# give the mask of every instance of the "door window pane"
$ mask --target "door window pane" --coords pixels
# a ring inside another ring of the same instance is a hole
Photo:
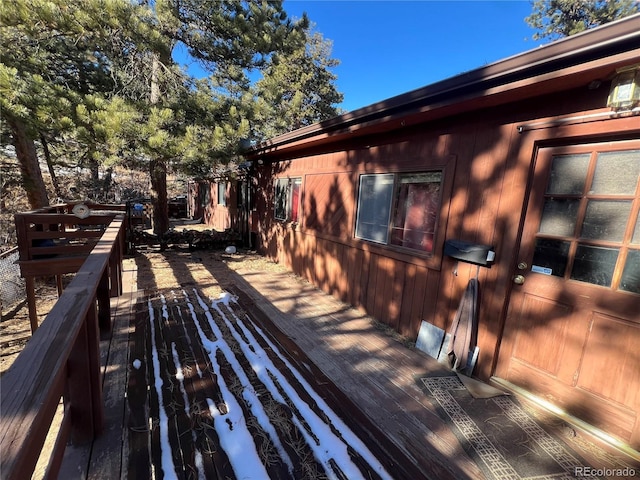
[[[640,216],[636,219],[636,224],[634,232],[632,238],[632,244],[640,244]]]
[[[602,240],[622,242],[626,228],[628,219],[631,209],[631,202],[611,201],[595,201],[591,200],[588,204],[583,224],[581,237],[587,239]]]
[[[627,257],[619,288],[623,290],[636,293],[640,293],[640,250],[628,250]]]
[[[595,247],[583,245],[579,245],[577,250],[571,275],[572,279],[602,286],[610,286],[618,254],[618,249]]]
[[[629,150],[631,151],[601,153],[598,155],[595,172],[590,193],[597,194],[607,194],[632,195],[635,193],[638,180],[640,173],[640,150]]]
[[[536,239],[532,268],[539,267],[535,269],[540,272],[544,269],[554,276],[563,276],[567,265],[567,260],[570,246],[570,242],[540,238]]]
[[[542,217],[539,230],[540,233],[559,236],[573,236],[575,230],[579,201],[578,199],[567,199],[547,198],[544,205]]]
[[[590,158],[590,154],[580,154],[578,155],[569,155],[555,156],[553,159],[549,182],[546,193],[549,194],[583,194]]]
[[[362,175],[360,178],[360,184],[355,237],[363,239],[383,243],[387,242],[388,231],[394,180],[394,174],[384,174],[382,175]]]

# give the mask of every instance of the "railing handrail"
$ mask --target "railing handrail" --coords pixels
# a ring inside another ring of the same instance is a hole
[[[75,374],[71,370],[70,358],[76,355],[75,351],[79,338],[84,335],[91,342],[91,334],[80,333],[95,327],[86,324],[97,322],[95,312],[96,296],[103,275],[109,264],[110,257],[123,233],[124,217],[119,215],[113,219],[92,251],[24,349],[9,369],[0,379],[0,450],[2,454],[0,469],[3,478],[24,478],[24,474],[33,471],[61,397],[65,389],[66,377]],[[71,412],[71,430],[78,418],[72,407]],[[92,405],[93,409],[102,409],[101,400],[99,405]],[[96,425],[96,430],[101,429],[102,425]]]

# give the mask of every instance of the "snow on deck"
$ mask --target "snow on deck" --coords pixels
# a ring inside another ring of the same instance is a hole
[[[151,460],[150,473],[155,478],[221,478],[254,479],[275,478],[384,479],[392,478],[379,461],[289,360],[287,356],[227,292],[218,299],[205,299],[199,289],[170,291],[147,300],[148,316],[145,358],[130,358],[134,370],[146,368],[150,416],[149,421]]]

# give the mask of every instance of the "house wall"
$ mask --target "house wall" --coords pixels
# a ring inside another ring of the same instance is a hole
[[[210,226],[217,231],[223,231],[227,229],[241,229],[238,205],[237,181],[220,183],[207,181],[190,182],[189,189],[189,210],[191,218],[202,218],[203,223]],[[225,190],[226,204],[218,204],[218,189],[221,185]]]
[[[264,166],[257,171],[258,196],[256,205],[259,224],[259,245],[264,253],[338,298],[355,306],[411,338],[416,338],[422,319],[448,330],[465,287],[477,272],[480,284],[480,322],[478,342],[480,348],[477,375],[488,379],[494,367],[515,265],[521,225],[532,164],[537,146],[600,140],[638,133],[640,125],[633,126],[633,119],[617,119],[595,122],[579,122],[554,127],[536,128],[519,133],[517,126],[565,116],[579,116],[604,111],[608,89],[606,82],[599,90],[578,89],[503,106],[407,127],[397,120],[385,130],[353,140],[343,140],[277,158],[263,157]],[[430,170],[443,167],[445,173],[442,204],[433,256],[421,256],[409,251],[360,240],[354,237],[358,181],[362,173]],[[273,220],[274,178],[302,177],[301,219],[295,224]],[[457,239],[496,246],[496,261],[492,268],[483,268],[455,262],[441,253],[444,239]]]

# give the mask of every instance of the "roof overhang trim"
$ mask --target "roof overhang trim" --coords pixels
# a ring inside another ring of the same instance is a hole
[[[317,139],[356,130],[367,126],[469,100],[475,98],[521,88],[524,84],[553,80],[576,72],[578,67],[591,70],[604,62],[614,65],[629,52],[640,55],[640,13],[600,27],[575,35],[500,61],[353,111],[273,138],[258,145],[248,152],[249,157],[268,154]]]

